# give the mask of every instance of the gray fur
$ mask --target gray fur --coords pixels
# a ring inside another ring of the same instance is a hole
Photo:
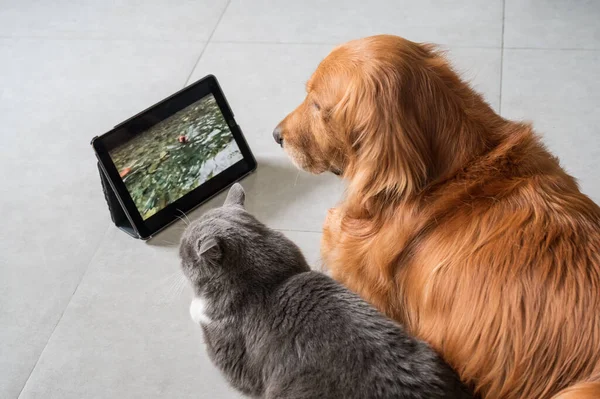
[[[407,335],[400,326],[381,314],[363,300],[324,274],[310,270],[299,248],[280,233],[269,229],[243,209],[244,191],[237,183],[231,189],[223,207],[210,211],[188,228],[181,241],[180,252],[183,271],[190,281],[196,295],[207,302],[206,313],[210,321],[201,323],[209,355],[234,387],[251,397],[270,399],[279,398],[293,399],[314,398],[332,399],[403,398],[419,399],[452,398],[472,398],[453,372],[428,345]]]

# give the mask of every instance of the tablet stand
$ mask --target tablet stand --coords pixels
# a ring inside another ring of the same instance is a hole
[[[140,236],[129,219],[128,215],[125,211],[123,207],[115,193],[99,163],[98,162],[98,167],[104,194],[106,199],[113,223],[119,228],[135,238],[140,238]]]

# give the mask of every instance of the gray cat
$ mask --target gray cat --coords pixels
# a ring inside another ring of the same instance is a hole
[[[407,335],[399,325],[384,316],[359,297],[324,274],[310,270],[299,248],[280,233],[267,228],[244,209],[244,191],[238,183],[231,188],[223,207],[210,211],[188,227],[181,240],[180,253],[183,271],[191,283],[195,294],[190,310],[192,317],[203,329],[209,356],[233,386],[248,396],[269,399],[280,398],[292,399],[317,398],[328,399],[407,398],[473,398],[456,375],[427,344]]]

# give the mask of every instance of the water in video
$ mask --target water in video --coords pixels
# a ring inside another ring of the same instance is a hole
[[[154,126],[134,139],[111,151],[110,155],[143,219],[148,218],[172,202],[178,199],[237,162],[244,159],[213,96],[209,95]]]

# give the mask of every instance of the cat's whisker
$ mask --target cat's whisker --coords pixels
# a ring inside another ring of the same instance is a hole
[[[298,179],[301,172],[299,171],[301,170],[298,170],[294,183],[293,187],[295,187],[297,184]]]
[[[171,300],[183,292],[185,285],[186,281],[184,276],[182,274],[179,279],[175,280],[174,281],[171,285],[169,290],[167,293]]]
[[[177,209],[183,216],[187,222],[188,227],[191,223],[191,222],[186,213],[179,209]]]
[[[181,272],[174,272],[157,281],[154,285],[152,285],[153,288],[157,288],[166,286],[170,284],[181,276]]]
[[[191,222],[188,216],[184,211],[183,214],[185,217],[185,218],[188,222],[188,224],[191,224]]]
[[[173,245],[180,245],[177,243],[171,242],[166,240],[162,240],[158,243],[163,243]]]
[[[179,219],[187,226],[189,226],[189,225],[188,221],[187,221],[183,218],[177,215],[174,215]]]
[[[184,289],[186,283],[186,279],[184,275],[178,272],[179,273],[174,273],[160,280],[156,285],[155,289],[158,293],[157,298],[158,303],[170,303],[182,293]]]

